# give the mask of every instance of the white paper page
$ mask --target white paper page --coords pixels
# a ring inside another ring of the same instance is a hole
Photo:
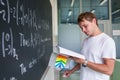
[[[60,52],[60,54],[67,55],[67,56],[71,56],[84,59],[86,58],[84,56],[80,54],[67,49],[60,47],[59,46]]]

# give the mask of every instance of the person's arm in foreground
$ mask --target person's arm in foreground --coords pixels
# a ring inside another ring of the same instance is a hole
[[[69,70],[67,70],[63,73],[63,77],[67,77],[66,78],[68,77],[77,70],[81,69],[80,68],[80,64],[79,63],[77,64],[76,65],[73,69]]]
[[[95,63],[88,61],[87,62],[87,67],[88,67],[94,70],[108,75],[112,75],[114,69],[115,59],[105,58],[103,58],[103,64]],[[76,62],[79,63],[84,64],[85,60],[77,58],[73,57],[75,58],[71,58]]]
[[[94,63],[88,61],[87,66],[92,69],[99,72],[110,75],[112,75],[114,68],[115,60],[114,59],[110,59],[104,58],[103,60],[104,64],[100,64]]]

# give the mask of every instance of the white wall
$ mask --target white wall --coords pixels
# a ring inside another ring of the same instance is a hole
[[[76,52],[80,53],[81,43],[82,43],[81,38],[81,30],[77,24],[59,24],[58,31],[58,38],[59,46],[60,46],[73,51]]]
[[[52,53],[49,63],[49,64],[44,74],[41,79],[42,80],[59,80],[59,71],[54,68],[55,61],[57,53],[56,55],[56,53]]]
[[[118,24],[112,24],[112,27],[113,31],[117,31],[116,30],[118,31],[114,33],[113,38],[116,44],[116,57],[120,59],[120,23],[116,23]]]

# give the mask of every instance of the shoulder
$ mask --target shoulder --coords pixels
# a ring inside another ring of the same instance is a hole
[[[108,41],[106,42],[110,41],[108,42],[114,42],[113,38],[108,35],[105,33],[103,33],[101,37],[101,39],[105,41],[105,42]]]
[[[108,47],[115,47],[115,42],[112,37],[111,37],[104,33],[101,39],[103,44],[103,46]]]

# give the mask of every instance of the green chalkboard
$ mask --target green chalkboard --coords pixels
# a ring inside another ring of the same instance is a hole
[[[47,68],[51,53],[53,52],[52,43],[52,12],[51,5],[49,0],[0,0],[0,80],[40,80],[40,79]]]

